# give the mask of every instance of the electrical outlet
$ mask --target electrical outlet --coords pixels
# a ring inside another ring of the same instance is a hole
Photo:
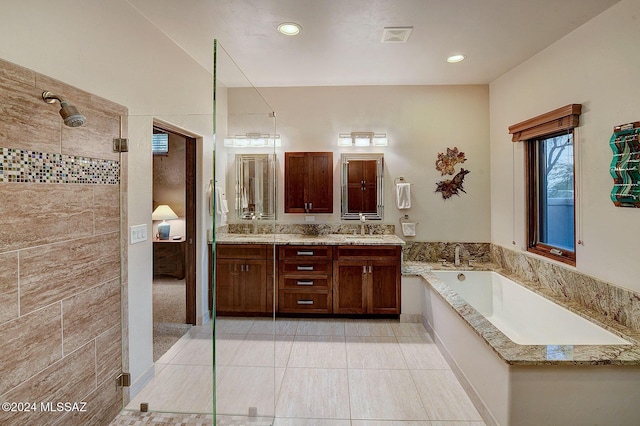
[[[147,227],[146,223],[141,225],[130,226],[130,244],[133,244],[145,241],[147,240]]]
[[[305,221],[308,222],[315,222],[315,216],[305,216]]]

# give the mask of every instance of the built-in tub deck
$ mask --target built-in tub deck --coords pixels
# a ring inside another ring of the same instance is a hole
[[[524,282],[492,265],[478,265],[470,269],[492,271],[515,282],[502,287],[501,279],[491,283],[491,290],[497,289],[496,298],[491,297],[491,309],[487,309],[485,293],[476,293],[474,289],[452,282],[482,310],[486,310],[490,318],[528,325],[552,331],[548,321],[531,316],[527,319],[517,317],[500,317],[501,309],[510,302],[500,291],[519,294],[514,304],[531,304],[533,313],[541,311],[554,316],[553,310],[537,299],[537,294],[609,331],[623,339],[623,344],[594,345],[588,344],[516,344],[432,272],[442,266],[407,262],[404,266],[404,273],[409,289],[415,289],[417,284],[422,295],[421,303],[423,322],[467,393],[488,426],[587,425],[640,425],[640,387],[640,360],[639,333],[583,307],[557,297],[534,283]],[[574,343],[594,341],[590,323],[583,331],[582,340],[571,338]],[[524,342],[536,342],[540,336],[515,333]],[[527,295],[511,288],[520,284],[534,293]],[[463,272],[471,268],[448,267],[443,269]],[[563,338],[560,333],[549,333],[549,339]],[[474,274],[468,273],[469,278],[472,285]],[[611,342],[608,337],[600,342]],[[422,277],[416,281],[412,276]],[[444,280],[452,278],[443,275]]]
[[[426,285],[430,285],[450,306],[493,350],[507,364],[520,366],[535,365],[640,365],[640,333],[632,330],[609,318],[603,316],[576,303],[562,298],[532,282],[525,282],[491,264],[475,264],[471,267],[449,265],[443,266],[438,263],[403,262],[403,276],[418,276],[423,278]],[[445,284],[431,271],[436,270],[454,270],[495,271],[505,276],[566,309],[587,319],[632,343],[615,345],[520,345],[513,342],[462,298]]]

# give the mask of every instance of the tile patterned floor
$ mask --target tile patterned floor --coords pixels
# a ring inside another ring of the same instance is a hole
[[[316,319],[277,319],[275,325],[270,319],[220,318],[217,323],[216,355],[217,359],[217,425],[267,425],[275,418],[274,426],[480,426],[484,423],[434,343],[422,325],[388,320]],[[156,363],[156,377],[131,402],[127,408],[136,411],[141,402],[148,402],[151,411],[202,413],[186,416],[183,425],[212,424],[212,361],[211,327],[195,327]],[[111,425],[152,424],[153,413],[124,412]],[[247,417],[250,408],[257,410],[258,417]]]

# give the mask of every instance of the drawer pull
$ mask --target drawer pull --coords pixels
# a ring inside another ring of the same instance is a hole
[[[313,305],[314,303],[314,301],[312,300],[298,300],[297,303],[299,305]]]
[[[314,267],[312,266],[299,266],[301,265],[297,266],[297,270],[300,271],[313,271]]]
[[[313,281],[297,281],[297,285],[300,286],[313,286]]]
[[[314,252],[312,251],[297,251],[297,255],[300,256],[313,256]]]

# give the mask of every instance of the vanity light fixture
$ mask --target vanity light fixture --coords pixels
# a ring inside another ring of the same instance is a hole
[[[256,133],[245,133],[247,134],[231,136],[224,139],[224,147],[281,147],[281,140],[280,135],[276,134],[275,135]]]
[[[385,133],[363,132],[353,132],[346,134],[339,134],[338,146],[388,146],[388,141],[387,137]]]
[[[299,24],[292,22],[283,22],[285,23],[281,23],[278,27],[278,31],[283,34],[289,36],[293,36],[297,35],[301,31],[301,27]]]
[[[455,55],[450,56],[445,60],[450,63],[457,63],[463,61],[465,58],[465,56],[461,54],[457,54]]]

